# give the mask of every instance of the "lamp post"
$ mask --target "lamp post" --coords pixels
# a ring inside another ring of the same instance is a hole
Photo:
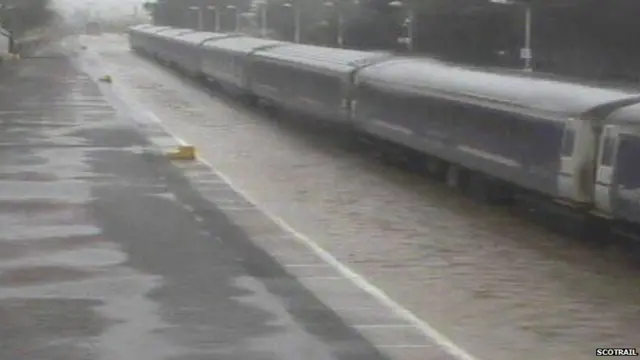
[[[256,0],[253,2],[253,6],[259,7],[260,14],[261,32],[261,36],[264,38],[268,37],[267,36],[267,29],[268,31],[267,22],[267,14],[268,0]]]
[[[532,11],[531,4],[527,3],[525,5],[525,41],[524,58],[525,62],[524,71],[533,71],[531,62],[532,61],[531,38],[532,16]]]
[[[415,15],[413,9],[403,1],[396,0],[389,3],[389,6],[397,8],[407,8],[407,17],[405,21],[407,28],[407,47],[409,51],[413,51],[414,45],[414,31]]]
[[[282,5],[285,7],[292,8],[294,12],[294,42],[296,43],[300,43],[301,37],[301,25],[300,27],[301,13],[300,4],[298,3],[294,4],[290,3],[286,3]]]
[[[488,0],[492,3],[500,4],[505,5],[515,5],[520,4],[524,5],[525,20],[524,37],[524,47],[521,49],[520,56],[524,61],[523,71],[533,71],[532,62],[533,53],[532,48],[532,4],[528,1],[504,0]]]
[[[201,7],[196,6],[192,6],[188,8],[195,11],[197,11],[197,22],[198,20],[197,26],[198,30],[202,31],[203,29],[203,12]]]
[[[220,32],[220,18],[218,8],[217,10],[216,6],[209,5],[208,7],[207,5],[207,9],[213,12],[214,18],[214,31],[216,32]]]
[[[233,5],[230,5],[225,8],[227,9],[234,10],[235,20],[235,30],[233,31],[238,32],[239,30],[239,15],[240,15],[239,11],[237,7]]]
[[[329,1],[328,1],[323,4],[327,7],[329,7],[337,11],[337,27],[338,25],[337,32],[337,44],[341,49],[344,45],[344,19],[342,11],[338,7],[336,3]]]

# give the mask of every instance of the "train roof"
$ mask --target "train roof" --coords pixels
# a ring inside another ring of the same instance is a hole
[[[610,124],[629,125],[640,126],[640,103],[624,107],[622,107],[611,113],[609,117],[607,117],[606,122]]]
[[[172,38],[189,33],[195,33],[196,31],[192,29],[180,28],[170,28],[168,29],[162,29],[158,31],[154,32],[154,35],[161,37],[165,37]]]
[[[318,46],[297,44],[291,43],[287,46],[279,46],[266,49],[259,52],[260,56],[279,61],[293,62],[313,67],[336,70],[348,70],[362,66],[378,59],[390,56],[392,54],[385,52],[375,52],[333,48]]]
[[[211,39],[214,41],[207,41],[203,44],[203,48],[213,48],[242,53],[247,54],[253,51],[267,46],[292,44],[291,43],[275,40],[265,39],[246,36],[240,36],[238,37],[223,39]]]
[[[232,34],[219,33],[207,32],[191,32],[189,33],[184,33],[176,36],[176,40],[196,44],[201,44],[207,41],[237,36]]]
[[[536,74],[493,71],[469,67],[458,66],[432,59],[423,59],[401,58],[380,63],[362,71],[360,81],[377,83],[381,86],[388,86],[398,90],[456,97],[485,105],[491,107],[508,108],[514,111],[550,113],[565,116],[575,116],[586,113],[605,104],[628,101],[640,102],[640,90],[605,88],[575,82],[561,81],[548,77],[536,77]]]
[[[136,25],[129,27],[128,31],[133,31],[140,30],[153,27],[153,25],[149,24],[137,24],[139,25]]]
[[[130,31],[134,31],[152,34],[152,33],[156,33],[160,31],[169,30],[167,29],[172,29],[171,27],[163,26],[153,26],[153,25],[149,27],[143,27],[139,26],[129,27]]]

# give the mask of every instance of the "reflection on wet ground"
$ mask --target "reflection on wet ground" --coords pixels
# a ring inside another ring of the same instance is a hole
[[[229,230],[230,224],[211,208],[207,220],[199,223],[172,192],[177,189],[195,194],[187,185],[167,180],[170,165],[144,153],[150,146],[122,114],[115,111],[101,94],[98,86],[85,74],[79,72],[68,58],[25,59],[14,74],[0,77],[0,359],[23,360],[135,359],[139,360],[256,359],[326,360],[335,359],[382,360],[380,353],[312,296],[303,305],[321,311],[321,321],[343,332],[340,340],[306,332],[298,319],[285,310],[286,296],[295,297],[305,289],[283,271],[278,280],[290,285],[287,293],[274,295],[256,277],[247,275],[246,265],[239,260],[254,248],[239,229]],[[268,270],[280,266],[265,255],[252,256],[250,263]],[[244,244],[245,248],[224,246],[219,231],[230,244]]]

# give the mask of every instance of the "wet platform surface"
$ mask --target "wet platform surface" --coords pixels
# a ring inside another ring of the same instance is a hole
[[[369,343],[252,241],[182,176],[183,172],[158,154],[122,110],[116,112],[93,79],[78,70],[67,57],[25,59],[12,71],[3,70],[0,80],[0,359],[22,360],[129,359],[143,360],[258,359],[324,360],[329,359],[377,360],[385,358]],[[445,354],[432,359],[446,359]]]

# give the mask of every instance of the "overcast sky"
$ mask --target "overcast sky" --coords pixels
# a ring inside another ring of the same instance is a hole
[[[97,13],[104,17],[116,17],[124,15],[129,15],[133,14],[135,6],[141,7],[145,0],[52,0],[55,8],[62,10],[63,13],[67,14],[71,14],[78,9],[82,10],[91,9],[92,13],[96,14]]]

